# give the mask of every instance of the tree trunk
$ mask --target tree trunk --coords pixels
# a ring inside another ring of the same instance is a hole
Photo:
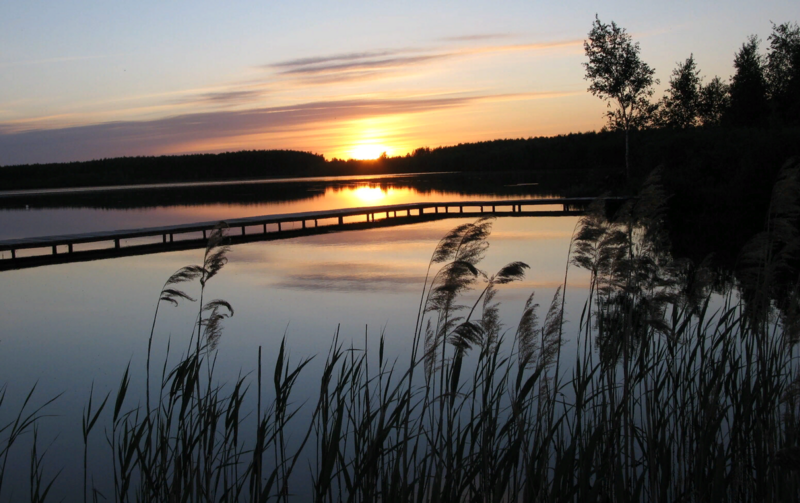
[[[629,127],[626,127],[625,132],[625,155],[626,177],[626,182],[630,183],[630,174],[629,151]]]

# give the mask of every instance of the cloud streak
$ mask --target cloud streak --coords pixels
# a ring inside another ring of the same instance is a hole
[[[147,155],[181,152],[181,148],[201,145],[206,141],[295,130],[319,123],[388,115],[426,112],[468,105],[481,97],[442,97],[417,99],[357,99],[303,103],[298,105],[238,111],[223,111],[189,114],[148,121],[126,121],[44,130],[15,131],[13,126],[0,124],[0,152],[4,152],[0,162],[4,165],[50,162],[63,162],[120,156]]]
[[[351,61],[360,60],[378,57],[392,56],[403,52],[403,50],[380,50],[378,51],[369,51],[354,53],[350,53],[326,56],[303,58],[284,61],[265,66],[267,67],[280,68],[290,68],[329,63],[339,61]]]
[[[228,106],[249,103],[264,96],[265,92],[261,90],[233,90],[231,91],[208,92],[195,96],[191,96],[175,101],[182,104],[190,103],[197,104],[208,104],[220,106]]]
[[[378,50],[338,54],[289,60],[263,66],[263,68],[276,70],[279,77],[290,78],[305,84],[328,84],[361,80],[372,80],[394,75],[401,70],[407,73],[413,68],[444,60],[477,56],[482,54],[544,50],[562,47],[581,46],[581,39],[519,44],[493,45],[489,44],[447,49],[433,47],[413,49]],[[477,42],[511,37],[510,34],[476,34],[442,39],[449,42]]]
[[[563,40],[540,43],[518,44],[475,43],[457,47],[399,48],[344,53],[286,60],[261,67],[273,73],[253,80],[234,82],[225,87],[188,91],[182,97],[170,96],[155,106],[122,110],[114,114],[161,114],[161,118],[149,120],[128,120],[90,124],[74,125],[82,118],[69,116],[0,122],[0,165],[76,161],[119,156],[153,155],[249,148],[319,148],[318,141],[322,136],[340,135],[321,125],[329,123],[401,114],[411,114],[464,107],[479,101],[494,101],[547,98],[565,93],[542,93],[513,94],[478,91],[469,94],[427,97],[327,99],[287,106],[257,107],[267,93],[294,92],[307,86],[370,81],[399,75],[412,77],[417,70],[444,60],[460,59],[507,52],[545,50],[582,44],[581,40]],[[504,34],[476,34],[456,37],[451,41],[473,41],[503,38]],[[164,117],[168,110],[183,110],[195,106],[194,112]],[[55,120],[61,121],[61,127],[52,127]]]
[[[395,68],[420,64],[435,60],[454,56],[456,54],[451,53],[449,54],[440,54],[419,56],[399,57],[376,59],[364,61],[354,61],[343,63],[334,63],[312,66],[300,66],[288,69],[281,73],[285,75],[301,74],[311,74],[342,71],[363,70],[391,68]]]
[[[466,42],[488,40],[493,40],[500,39],[509,38],[513,35],[509,33],[496,33],[492,34],[475,34],[442,38],[441,40],[451,42]]]

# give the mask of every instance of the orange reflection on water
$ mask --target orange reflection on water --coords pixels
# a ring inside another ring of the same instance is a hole
[[[386,198],[386,192],[379,187],[371,187],[366,185],[355,188],[351,193],[355,202],[370,203],[376,203]]]
[[[356,181],[344,181],[337,184],[327,184],[323,187],[310,184],[307,190],[300,191],[294,200],[233,203],[211,203],[198,206],[171,206],[125,210],[97,211],[71,219],[81,225],[70,227],[65,233],[89,232],[130,228],[139,228],[200,222],[222,221],[231,219],[269,215],[324,211],[338,209],[431,202],[488,201],[511,199],[539,198],[532,194],[528,196],[516,195],[512,197],[483,194],[465,194],[452,191],[430,190],[420,190],[411,187],[395,186],[394,182],[382,183]],[[54,234],[54,230],[42,230],[29,235],[43,235]],[[479,208],[465,208],[464,213],[479,213]],[[542,207],[538,210],[558,210],[559,207]],[[62,212],[75,213],[80,210],[58,210]],[[36,222],[32,222],[30,228],[36,227]]]
[[[441,201],[458,200],[463,198],[453,194],[445,194],[441,192],[430,192],[422,193],[415,189],[406,187],[398,187],[363,184],[363,185],[344,187],[328,187],[325,192],[324,201],[328,204],[334,204],[336,208],[391,205],[430,201]],[[323,209],[332,209],[327,207]]]

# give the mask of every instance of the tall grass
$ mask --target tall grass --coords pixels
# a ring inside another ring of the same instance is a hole
[[[261,351],[259,347],[256,411],[241,409],[251,384],[242,376],[225,393],[213,376],[222,319],[234,313],[227,301],[203,301],[207,284],[227,262],[223,228],[213,234],[201,265],[182,268],[169,278],[160,292],[148,345],[145,407],[130,407],[130,371],[126,369],[110,410],[102,415],[109,396],[93,409],[91,393],[83,422],[84,442],[104,420],[113,470],[113,494],[102,495],[84,479],[84,500],[143,501],[290,501],[301,488],[315,501],[393,502],[476,501],[799,501],[800,485],[794,470],[800,469],[800,368],[796,353],[799,297],[791,281],[776,295],[774,281],[780,271],[785,279],[797,243],[795,200],[787,195],[797,180],[797,165],[788,165],[778,182],[766,232],[744,251],[742,282],[735,288],[711,294],[708,270],[670,259],[665,247],[663,198],[655,175],[640,196],[610,221],[597,206],[582,218],[573,239],[564,282],[543,313],[531,293],[516,328],[502,326],[496,294],[503,285],[522,278],[528,265],[515,261],[491,275],[479,269],[493,222],[487,218],[457,226],[436,245],[422,291],[409,362],[402,364],[385,353],[383,333],[376,339],[365,333],[363,344],[342,342],[337,330],[323,364],[317,396],[296,398],[295,384],[312,359],[291,362],[283,339],[273,368],[271,399],[263,406]],[[179,286],[192,280],[201,283],[195,331],[175,366],[163,364],[151,397],[150,350],[160,304],[193,301]],[[577,324],[564,324],[564,291],[571,266],[589,270],[589,292]],[[0,491],[10,446],[42,416],[41,407],[9,424],[0,473]],[[31,500],[43,500],[51,486],[41,476],[41,455],[32,452]],[[480,286],[468,304],[464,294]],[[576,351],[562,351],[568,338]]]

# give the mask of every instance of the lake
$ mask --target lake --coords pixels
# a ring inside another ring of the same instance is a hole
[[[237,245],[230,250],[226,267],[206,285],[205,299],[221,298],[231,303],[236,314],[225,321],[217,353],[216,378],[226,384],[257,369],[257,348],[263,347],[265,374],[271,376],[275,355],[284,334],[293,360],[318,355],[298,387],[313,386],[335,331],[346,345],[376,344],[382,332],[390,358],[407,358],[428,264],[437,242],[454,226],[478,219],[477,214],[457,218],[392,227]],[[61,394],[44,412],[51,416],[41,419],[40,443],[50,446],[45,463],[50,476],[63,469],[55,485],[61,495],[78,495],[82,489],[80,418],[93,384],[96,399],[116,390],[126,366],[130,363],[132,378],[128,409],[142,403],[147,345],[158,296],[166,279],[179,267],[202,262],[202,249],[0,272],[0,384],[7,383],[6,400],[0,409],[0,424],[10,421],[32,386],[36,385],[33,405]],[[251,216],[428,201],[461,201],[550,196],[545,190],[525,180],[463,180],[447,191],[448,182],[426,177],[372,180],[350,178],[211,188],[204,195],[186,194],[187,189],[92,194],[55,199],[16,199],[0,209],[0,239],[155,226]],[[491,275],[509,262],[522,261],[531,266],[523,280],[498,287],[501,319],[512,334],[531,291],[545,309],[564,277],[570,243],[578,217],[496,218],[489,240],[491,245],[479,267]],[[169,342],[171,363],[186,348],[197,317],[197,303],[183,302],[176,308],[162,302],[154,332],[153,360],[159,368],[166,358]],[[580,316],[588,286],[588,274],[573,267],[569,272],[566,296],[567,318]],[[23,441],[12,454],[25,461],[7,467],[7,484],[0,499],[4,501],[11,491],[27,491],[27,452]],[[100,432],[92,441],[92,469],[96,479],[108,473],[109,450]],[[191,283],[185,292],[196,298],[200,286]],[[243,406],[254,408],[252,399]]]

